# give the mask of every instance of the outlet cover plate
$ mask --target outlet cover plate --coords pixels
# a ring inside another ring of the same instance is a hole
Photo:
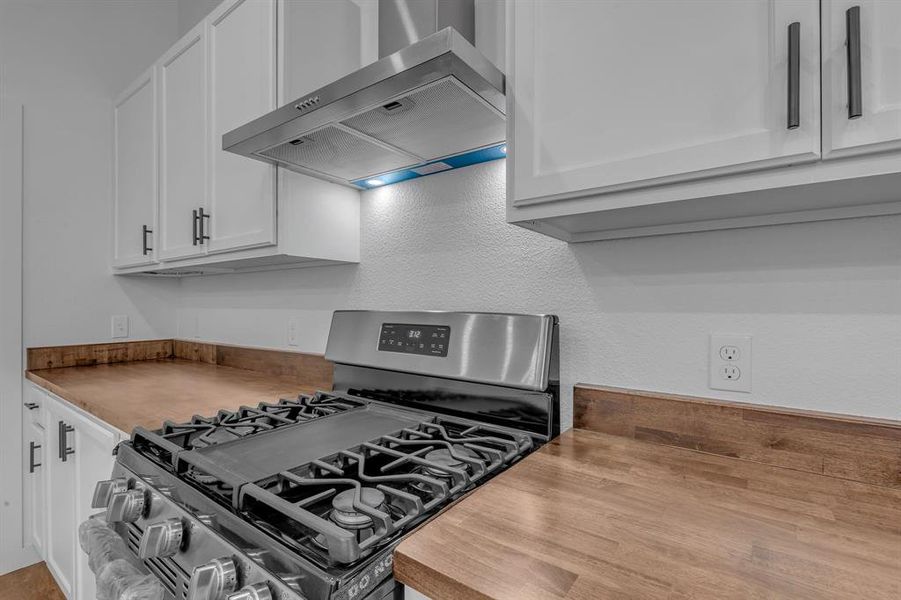
[[[128,315],[115,315],[111,317],[111,338],[115,339],[128,337]]]
[[[711,334],[709,348],[708,385],[710,389],[743,392],[751,392],[751,345],[752,337],[748,335],[716,334]],[[737,367],[740,377],[731,379],[727,374],[726,367]]]
[[[290,346],[295,347],[299,346],[299,323],[297,318],[291,317],[288,322],[287,333],[287,345]]]

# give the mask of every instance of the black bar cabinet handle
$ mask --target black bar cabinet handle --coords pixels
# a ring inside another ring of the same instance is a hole
[[[29,410],[34,410],[38,408],[39,408],[39,404],[32,402],[27,402],[23,405]]]
[[[206,213],[202,207],[199,210],[200,236],[199,234],[200,244],[203,244],[205,240],[209,240],[210,239],[204,219],[210,219],[211,213]]]
[[[854,119],[862,116],[862,101],[860,27],[860,6],[853,6],[846,11],[846,36],[848,91],[848,119]]]
[[[41,445],[36,443],[32,441],[29,448],[29,473],[34,473],[36,468],[42,466],[41,463],[35,463],[35,451],[41,448]]]
[[[74,454],[75,450],[72,448],[68,447],[67,442],[68,433],[74,431],[74,427],[70,426],[61,420],[58,423],[59,453],[59,457],[62,462],[66,462],[69,455]]]
[[[153,230],[146,225],[142,225],[142,239],[143,255],[147,256],[146,255],[154,249],[148,245],[147,238],[148,234],[152,234]]]
[[[788,25],[788,63],[787,128],[791,130],[799,127],[800,123],[800,22],[794,22]]]
[[[192,211],[193,215],[192,220],[192,240],[194,246],[198,245],[199,241],[198,231],[198,227],[199,217],[198,212],[196,209]]]

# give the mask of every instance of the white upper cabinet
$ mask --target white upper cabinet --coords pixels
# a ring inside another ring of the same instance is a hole
[[[157,131],[155,95],[156,78],[154,70],[150,69],[141,75],[116,101],[114,107],[114,203],[113,266],[126,267],[154,263],[154,257],[157,205]]]
[[[127,167],[116,190],[117,245],[114,266],[119,274],[191,275],[353,262],[359,262],[359,191],[316,180],[222,150],[222,135],[270,112],[279,105],[336,80],[361,66],[361,7],[352,0],[226,0],[160,58],[153,69],[123,97],[131,104],[117,104],[118,173]],[[155,249],[143,256],[141,243],[142,222],[154,223],[158,197],[160,226],[151,228],[147,239]],[[149,217],[132,215],[138,210],[153,210]],[[125,194],[133,187],[145,192]]]
[[[654,185],[819,159],[819,9],[816,0],[684,0],[680,2],[552,0],[509,2],[511,54],[508,58],[508,137],[513,205]],[[790,47],[790,25],[796,22],[798,46]],[[797,77],[789,77],[790,58],[797,61]],[[790,108],[798,118],[790,123]]]
[[[524,0],[507,3],[506,34],[508,159],[507,164],[507,221],[570,242],[577,242],[901,213],[901,45],[901,2],[894,0],[688,0],[669,2],[652,0]]]
[[[901,3],[897,0],[822,0],[822,40],[824,107],[823,142],[824,157],[829,158],[869,152],[901,149]]]
[[[211,132],[212,173],[209,227],[209,250],[214,252],[276,243],[276,167],[221,150],[222,135],[276,108],[276,14],[276,3],[270,0],[228,0],[221,5],[209,16],[210,79],[211,93]],[[317,60],[309,55],[307,60]]]
[[[201,210],[208,210],[207,193],[208,180],[207,81],[207,50],[205,25],[201,24],[193,29],[162,57],[159,63],[160,147],[160,249],[157,255],[163,260],[188,257],[204,254],[206,247],[200,238]]]

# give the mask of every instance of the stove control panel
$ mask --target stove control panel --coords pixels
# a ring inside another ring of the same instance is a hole
[[[392,323],[383,323],[381,327],[378,346],[379,351],[384,351],[442,357],[446,357],[448,353],[448,346],[450,335],[450,327],[438,325],[423,325]]]

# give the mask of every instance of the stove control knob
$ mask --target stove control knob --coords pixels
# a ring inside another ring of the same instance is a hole
[[[234,592],[237,585],[237,570],[234,560],[225,556],[195,568],[192,572],[186,600],[223,600],[224,595]]]
[[[91,505],[92,508],[97,508],[104,509],[108,507],[111,496],[115,493],[123,492],[127,490],[127,482],[125,478],[115,478],[110,480],[103,480],[98,482],[95,487]]]
[[[184,526],[179,518],[171,518],[164,521],[152,524],[147,527],[141,539],[138,554],[141,559],[175,556],[181,546],[184,532]]]
[[[144,490],[132,489],[126,491],[113,493],[110,498],[107,513],[107,520],[110,522],[134,522],[144,514],[146,499]]]
[[[268,585],[264,582],[247,585],[236,592],[227,596],[225,600],[272,600],[273,597]]]

